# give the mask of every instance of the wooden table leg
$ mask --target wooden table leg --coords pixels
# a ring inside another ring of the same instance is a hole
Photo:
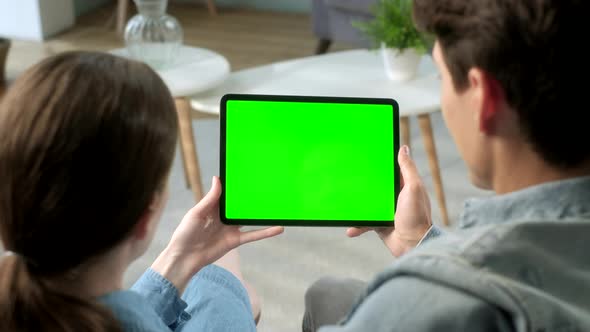
[[[203,191],[197,154],[195,141],[193,132],[190,101],[186,98],[177,98],[175,100],[179,122],[180,144],[183,151],[185,164],[184,166],[194,197],[197,202],[203,197]]]
[[[184,176],[185,180],[186,188],[188,189],[192,188],[191,187],[189,179],[189,175],[187,169],[187,161],[184,153],[184,149],[182,148],[182,144],[180,143],[182,140],[182,138],[179,131],[179,141],[181,158]]]
[[[407,117],[401,117],[400,120],[400,131],[401,141],[402,145],[406,145],[410,146],[410,132],[409,117],[405,116]]]
[[[422,135],[425,148],[428,157],[431,173],[440,210],[441,210],[442,221],[444,225],[448,226],[449,222],[445,199],[438,161],[436,150],[433,137],[433,133],[429,114],[423,114],[418,116],[419,124]]]
[[[207,0],[207,4],[209,12],[211,16],[216,16],[217,14],[217,9],[214,0]]]
[[[127,21],[128,16],[129,0],[118,0],[117,9],[117,16],[116,29],[118,34],[123,35]]]

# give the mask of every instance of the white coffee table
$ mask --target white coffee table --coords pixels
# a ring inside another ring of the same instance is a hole
[[[426,150],[444,225],[448,225],[448,218],[437,156],[431,126],[430,113],[440,111],[440,99],[439,95],[440,85],[434,65],[429,56],[423,57],[417,78],[406,82],[395,82],[387,79],[379,53],[365,50],[352,50],[290,60],[239,71],[231,74],[224,83],[215,88],[192,96],[191,104],[195,114],[206,114],[218,116],[221,96],[228,93],[271,94],[365,97],[389,97],[398,101],[400,109],[400,129],[403,144],[409,144],[409,116],[417,116]],[[200,178],[199,169],[195,161],[187,157],[185,167],[189,171],[189,178],[194,177]],[[203,189],[192,187],[196,197]]]
[[[163,69],[155,69],[166,84],[175,99],[179,122],[181,153],[183,159],[185,176],[187,183],[192,189],[197,201],[203,196],[202,185],[200,176],[193,176],[200,173],[192,127],[191,109],[190,102],[187,97],[220,85],[229,76],[230,66],[225,57],[211,50],[183,45],[179,49],[172,64]],[[111,53],[126,57],[130,57],[125,48],[110,51]]]

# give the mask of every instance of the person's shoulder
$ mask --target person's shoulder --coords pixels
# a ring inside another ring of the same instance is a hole
[[[345,325],[352,331],[470,331],[513,331],[509,318],[502,310],[472,294],[431,281],[410,276],[400,276],[383,283],[378,291],[372,293],[363,301],[363,305],[357,308],[355,313]]]
[[[542,218],[521,220],[498,224],[488,225],[458,230],[442,237],[431,240],[415,250],[416,255],[434,255],[456,260],[460,259],[476,268],[484,266],[488,268],[502,269],[506,266],[496,264],[511,261],[542,263],[547,255],[569,257],[569,262],[575,261],[577,256],[580,260],[586,259],[579,254],[586,251],[586,243],[585,239],[590,232],[590,217],[582,217],[559,220],[541,219]]]
[[[587,329],[590,324],[590,299],[580,298],[578,290],[585,289],[590,281],[586,254],[590,248],[586,239],[590,231],[590,220],[575,219],[558,221],[534,220],[478,227],[435,239],[400,258],[381,273],[370,285],[367,292],[367,300],[371,297],[393,298],[399,295],[409,298],[423,294],[439,294],[430,296],[430,301],[441,301],[447,305],[477,313],[487,305],[487,310],[504,312],[514,321],[527,321],[535,328],[553,330],[556,325]],[[525,299],[527,306],[521,306]]]
[[[99,302],[110,309],[113,314],[121,324],[125,332],[153,332],[169,331],[170,329],[164,325],[162,321],[152,307],[146,301],[142,296],[132,291],[125,290],[110,293],[99,298]]]
[[[586,238],[590,231],[590,219],[585,218],[562,220],[525,220],[496,225],[489,225],[456,231],[429,241],[398,260],[384,271],[378,279],[385,280],[401,273],[419,275],[427,279],[437,279],[442,282],[451,283],[459,283],[461,287],[466,287],[466,280],[473,280],[473,287],[478,288],[477,283],[489,285],[483,289],[489,288],[490,283],[497,283],[511,287],[524,284],[539,287],[543,284],[553,284],[556,280],[567,281],[568,276],[563,274],[563,270],[580,271],[586,277],[587,257],[586,253],[590,248]],[[478,278],[470,278],[474,274]],[[455,276],[461,276],[460,280]]]

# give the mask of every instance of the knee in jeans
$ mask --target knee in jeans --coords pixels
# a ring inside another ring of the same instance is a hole
[[[338,289],[338,285],[341,285],[345,279],[341,278],[329,277],[323,277],[313,283],[306,291],[305,296],[305,300],[306,306],[312,306],[318,299],[322,299],[333,292],[335,288]]]

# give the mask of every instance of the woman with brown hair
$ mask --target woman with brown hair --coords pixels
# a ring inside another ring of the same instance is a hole
[[[239,245],[280,234],[283,228],[275,227],[246,232],[219,222],[217,206],[221,189],[219,180],[214,177],[211,192],[186,214],[166,248],[131,290],[122,290],[123,274],[132,261],[145,252],[151,241],[168,194],[166,185],[175,150],[178,126],[172,97],[161,79],[147,65],[106,54],[89,52],[70,52],[49,58],[24,73],[4,96],[0,108],[0,233],[5,252],[0,258],[0,331],[76,331],[255,330],[250,301],[239,274],[211,264]]]

